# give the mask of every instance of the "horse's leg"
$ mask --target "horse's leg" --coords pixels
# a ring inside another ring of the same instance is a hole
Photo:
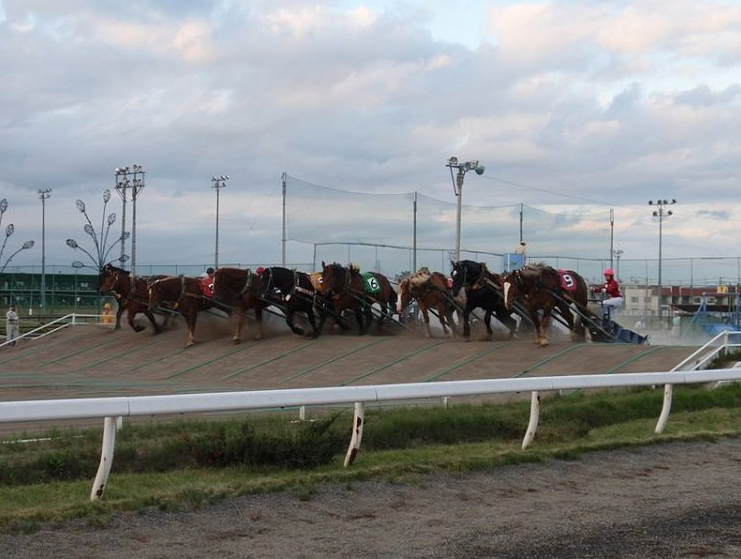
[[[541,318],[538,312],[538,310],[530,307],[528,307],[529,314],[534,327],[535,335],[535,343],[540,345],[542,327],[541,326]]]
[[[159,334],[161,331],[156,321],[153,313],[147,309],[144,312],[145,315],[149,320],[151,322],[154,329],[155,334]]]
[[[185,347],[190,347],[196,344],[195,335],[195,331],[197,315],[197,310],[193,309],[187,311],[184,317],[185,317],[189,332],[189,336],[188,341]]]
[[[258,302],[254,307],[256,322],[256,331],[253,337],[256,340],[260,340],[263,336],[263,318],[262,314],[263,312],[263,308],[262,304]]]
[[[355,318],[358,325],[359,330],[358,335],[365,335],[366,331],[364,324],[363,316],[364,314],[363,310],[359,304],[354,309]]]
[[[540,325],[541,329],[541,335],[539,339],[539,345],[542,347],[549,345],[548,335],[548,331],[550,323],[550,319],[552,310],[551,308],[546,308],[543,310],[543,314]]]
[[[117,330],[121,329],[121,318],[124,312],[125,308],[125,307],[121,302],[119,299],[118,303],[118,307],[116,312],[116,316],[115,325],[114,329]]]
[[[470,341],[470,328],[469,317],[472,310],[471,306],[468,303],[463,311],[462,322],[463,320],[463,337],[465,341]]]
[[[304,335],[304,330],[293,323],[293,319],[295,311],[290,305],[286,307],[286,316],[285,320],[292,332],[298,335]]]
[[[135,324],[135,318],[137,311],[131,301],[127,307],[128,308],[127,317],[127,321],[130,326],[135,332],[139,332],[145,329],[143,326]]]
[[[241,332],[243,324],[245,312],[243,305],[239,304],[237,306],[237,322],[234,334],[232,339],[233,343],[237,344],[241,343]]]
[[[428,309],[427,305],[423,304],[422,301],[418,301],[419,303],[419,307],[422,312],[424,320],[425,326],[425,332],[426,330],[425,337],[427,338],[431,338],[430,322]]]
[[[345,322],[342,316],[344,309],[341,305],[339,299],[335,299],[333,302],[334,313],[334,317],[336,324],[338,324],[343,332],[349,330],[350,328]]]
[[[493,336],[493,332],[491,326],[491,318],[493,311],[491,307],[487,307],[484,318],[485,325],[487,333],[487,340],[492,340]]]
[[[509,339],[514,338],[515,331],[517,327],[517,321],[512,317],[511,313],[502,307],[495,309],[495,315],[498,320],[508,328],[509,332]]]

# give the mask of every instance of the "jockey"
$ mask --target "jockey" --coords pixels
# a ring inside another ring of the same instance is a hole
[[[214,273],[216,273],[212,267],[209,267],[206,272],[207,275],[201,279],[201,286],[203,295],[209,298],[213,298]]]
[[[592,292],[606,294],[606,298],[601,303],[605,310],[605,314],[608,321],[612,321],[613,317],[617,315],[617,311],[623,305],[623,297],[620,291],[619,285],[617,281],[614,277],[614,270],[608,267],[604,272],[605,282],[603,286],[594,288]]]

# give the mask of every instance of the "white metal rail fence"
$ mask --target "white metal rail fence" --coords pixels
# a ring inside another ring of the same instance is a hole
[[[210,412],[227,412],[307,406],[354,404],[353,432],[345,460],[346,467],[352,463],[360,448],[364,423],[364,406],[369,403],[525,392],[532,392],[530,419],[522,445],[523,449],[531,445],[537,429],[540,407],[540,392],[580,389],[665,385],[665,397],[656,432],[662,433],[670,411],[673,385],[741,380],[741,368],[697,370],[708,365],[715,357],[731,348],[741,347],[741,332],[726,332],[719,335],[669,372],[553,376],[543,377],[378,385],[363,386],[211,393],[201,394],[45,400],[0,402],[0,422],[8,423],[47,420],[62,420],[92,418],[105,418],[101,459],[91,494],[91,501],[101,498],[106,487],[113,459],[117,419],[127,417]]]

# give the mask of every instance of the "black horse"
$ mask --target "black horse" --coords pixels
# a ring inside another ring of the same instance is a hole
[[[312,338],[319,337],[326,319],[325,309],[328,302],[326,296],[315,290],[310,277],[306,273],[282,267],[269,267],[264,270],[261,275],[263,282],[264,298],[284,310],[287,325],[295,334],[304,335],[304,330],[294,324],[293,319],[295,313],[300,312],[305,314],[312,328]]]
[[[481,308],[485,310],[484,322],[489,340],[493,334],[490,322],[492,314],[509,330],[509,338],[513,338],[517,323],[505,306],[501,288],[502,284],[500,275],[488,271],[486,265],[469,260],[464,260],[457,262],[451,262],[453,283],[452,294],[455,300],[463,309],[463,336],[466,340],[470,339],[470,330],[469,315],[475,308]]]

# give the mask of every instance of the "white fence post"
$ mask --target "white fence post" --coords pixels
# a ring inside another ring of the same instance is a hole
[[[117,421],[117,417],[106,417],[104,421],[104,430],[100,464],[96,476],[91,493],[90,500],[99,500],[102,496],[107,485],[107,481],[110,473],[114,451]]]
[[[539,392],[534,390],[531,394],[531,404],[529,424],[524,438],[522,444],[522,449],[525,450],[533,441],[537,430],[541,405]]]
[[[344,467],[349,467],[354,461],[359,451],[362,438],[364,423],[364,404],[361,402],[355,402],[354,407],[353,430],[350,445],[347,452],[344,463]]]

